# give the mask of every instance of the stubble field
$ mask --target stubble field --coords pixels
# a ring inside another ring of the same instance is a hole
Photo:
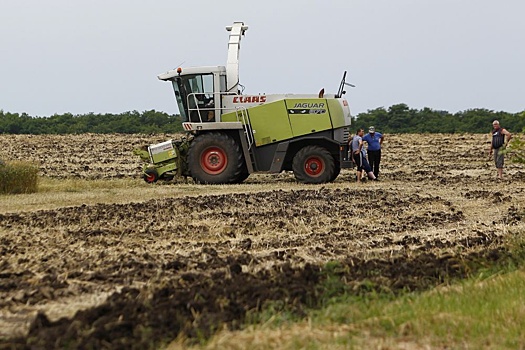
[[[0,197],[0,343],[5,347],[79,348],[150,347],[168,343],[175,338],[204,339],[223,326],[236,330],[256,312],[271,306],[302,314],[306,308],[316,306],[327,286],[326,265],[337,266],[336,274],[352,292],[422,290],[454,278],[468,276],[468,261],[495,261],[505,254],[504,240],[524,232],[525,170],[507,161],[505,181],[496,181],[494,165],[487,157],[487,135],[386,135],[383,153],[381,181],[354,184],[354,172],[345,169],[334,183],[314,186],[296,183],[291,173],[251,175],[243,185],[207,186],[178,181],[147,186],[140,177],[140,161],[130,152],[141,145],[164,141],[174,135],[84,135],[58,136],[0,135],[0,159],[32,161],[39,166],[42,178],[40,193]]]

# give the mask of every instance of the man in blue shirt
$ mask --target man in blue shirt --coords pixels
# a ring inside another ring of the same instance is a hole
[[[376,178],[379,176],[379,168],[381,157],[381,148],[384,138],[384,137],[380,132],[375,132],[375,127],[370,125],[369,133],[362,138],[363,142],[367,142],[368,161],[371,167]]]

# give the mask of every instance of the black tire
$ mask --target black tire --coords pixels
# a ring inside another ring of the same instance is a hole
[[[330,180],[328,181],[330,182],[334,182],[340,173],[341,168],[339,164],[335,164],[334,168],[334,172]]]
[[[158,181],[159,177],[158,173],[156,169],[146,169],[143,176],[144,180],[148,183],[154,183]]]
[[[233,182],[232,183],[240,184],[241,183],[249,177],[249,174],[247,170],[243,170],[237,179]]]
[[[335,164],[334,159],[327,149],[317,146],[306,146],[297,152],[293,159],[292,167],[296,179],[301,182],[306,183],[312,183],[317,184],[332,181],[335,170]]]
[[[207,133],[195,137],[190,146],[188,153],[188,168],[191,175],[195,182],[207,184],[221,184],[234,183],[238,181],[245,170],[244,158],[239,145],[233,138],[225,134],[219,133]]]

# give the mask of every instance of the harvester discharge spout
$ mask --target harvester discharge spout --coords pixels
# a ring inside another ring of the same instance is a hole
[[[248,26],[245,26],[243,22],[234,22],[232,26],[227,26],[226,30],[230,32],[229,40],[228,45],[228,53],[226,69],[227,79],[227,92],[237,92],[238,87],[239,83],[239,60],[240,44],[242,37],[248,29]]]

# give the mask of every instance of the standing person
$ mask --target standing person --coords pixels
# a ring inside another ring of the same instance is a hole
[[[495,165],[497,169],[497,175],[498,179],[503,180],[504,155],[502,152],[505,148],[512,137],[512,134],[505,129],[501,127],[498,120],[493,120],[493,129],[491,133],[492,140],[489,152],[489,157],[493,153]]]
[[[378,178],[379,174],[379,168],[381,157],[381,149],[384,138],[383,134],[375,131],[375,126],[369,126],[369,133],[363,137],[363,141],[367,142],[368,161],[371,167],[376,178]]]
[[[373,173],[371,168],[367,160],[362,138],[364,134],[364,130],[361,128],[357,130],[357,131],[351,142],[352,158],[354,162],[357,166],[357,173],[356,171],[357,179],[357,183],[361,183],[362,171],[364,169],[370,179],[377,180]]]

